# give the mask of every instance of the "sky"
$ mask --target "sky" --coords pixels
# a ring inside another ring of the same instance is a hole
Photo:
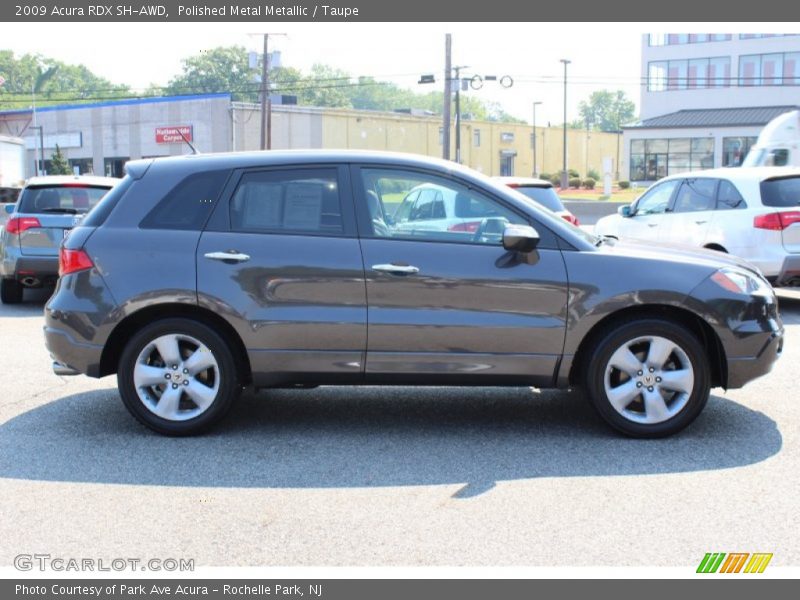
[[[571,61],[568,67],[567,120],[579,118],[578,105],[597,89],[623,90],[639,106],[642,34],[652,32],[739,32],[741,24],[642,23],[464,23],[90,23],[64,24],[52,23],[17,23],[3,31],[0,48],[13,50],[16,54],[37,53],[69,63],[81,63],[97,74],[117,83],[125,83],[139,89],[151,84],[164,85],[181,70],[181,60],[217,46],[240,45],[260,51],[262,32],[287,34],[271,38],[271,47],[281,51],[283,65],[307,71],[316,61],[339,68],[357,76],[371,76],[423,92],[441,89],[441,84],[417,85],[421,74],[435,74],[440,83],[444,67],[444,33],[452,33],[453,65],[465,65],[464,74],[510,76],[514,82],[509,88],[487,81],[481,90],[465,92],[485,100],[497,102],[513,116],[531,122],[533,101],[542,102],[536,109],[537,125],[563,123],[563,58]],[[788,25],[764,23],[749,27],[748,31],[783,31]]]

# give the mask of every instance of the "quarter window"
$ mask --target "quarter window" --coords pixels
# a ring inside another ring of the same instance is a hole
[[[726,180],[721,180],[717,196],[717,210],[739,209],[743,209],[747,207],[746,203],[736,187],[730,182]]]

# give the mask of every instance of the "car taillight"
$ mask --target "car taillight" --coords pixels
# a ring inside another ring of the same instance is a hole
[[[562,215],[565,220],[576,226],[579,226],[579,222],[576,216],[572,214],[566,214]]]
[[[481,221],[475,221],[471,222],[464,222],[455,224],[448,227],[448,231],[455,232],[466,232],[475,233],[480,225]]]
[[[778,212],[761,215],[754,217],[754,227],[762,229],[781,231],[796,223],[800,223],[800,211],[790,211],[786,212]]]
[[[16,217],[8,220],[5,226],[6,232],[13,234],[19,234],[31,228],[40,228],[41,224],[37,217]]]
[[[61,247],[59,255],[59,276],[61,276],[88,269],[93,268],[93,262],[87,253],[83,250],[72,250]]]

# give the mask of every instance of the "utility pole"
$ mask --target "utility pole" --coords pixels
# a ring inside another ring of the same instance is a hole
[[[451,63],[452,36],[448,33],[445,39],[445,66],[444,89],[443,112],[443,124],[442,128],[443,132],[442,141],[443,147],[442,156],[444,160],[449,160],[450,156],[450,136],[451,104],[452,98],[451,77],[452,72]]]
[[[268,47],[269,36],[286,35],[285,33],[263,33],[263,45],[262,64],[261,85],[260,89],[261,127],[260,146],[261,150],[271,149],[271,131],[272,127],[271,110],[271,101],[269,95],[269,71],[270,65]]]
[[[532,177],[536,178],[538,173],[537,168],[537,147],[536,124],[536,106],[543,103],[540,101],[533,101],[533,134],[532,138],[533,142],[533,162]]]
[[[568,185],[567,158],[567,67],[571,62],[570,60],[564,59],[559,60],[564,66],[564,105],[563,142],[563,168],[561,178],[561,188],[566,189]]]
[[[262,72],[261,83],[261,125],[260,150],[271,149],[271,113],[268,117],[267,111],[271,108],[269,93],[268,77],[269,75],[268,40],[269,34],[265,33],[263,37]]]
[[[456,113],[455,118],[455,161],[459,164],[461,164],[461,120],[460,97],[461,82],[460,77],[460,72],[461,66],[454,67],[455,73],[456,90],[455,97],[455,109]]]

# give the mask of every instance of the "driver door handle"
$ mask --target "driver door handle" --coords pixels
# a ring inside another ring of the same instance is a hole
[[[658,226],[658,223],[647,223],[648,227],[654,227]]]
[[[376,271],[383,272],[395,275],[407,275],[419,273],[419,268],[410,265],[396,264],[377,264],[372,266],[372,269]]]

